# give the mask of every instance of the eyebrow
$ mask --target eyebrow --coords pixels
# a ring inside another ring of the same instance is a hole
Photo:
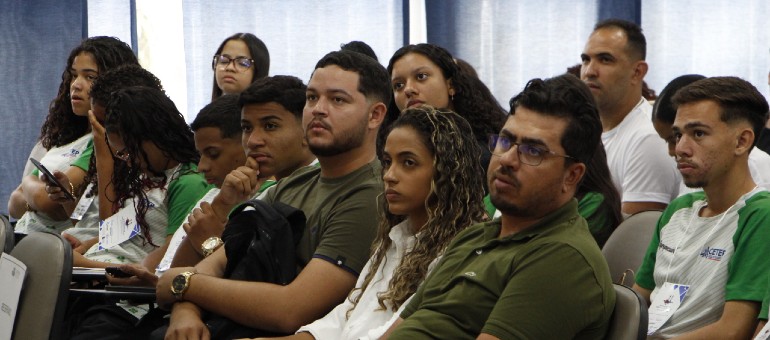
[[[90,69],[91,68],[88,68],[80,70],[80,72],[89,72],[98,73],[98,70]],[[73,72],[78,72],[78,70],[72,67],[70,69],[71,74]]]
[[[528,137],[522,137],[521,139],[521,143],[525,143],[526,144],[542,146],[548,148],[547,144],[543,141],[540,139]],[[507,130],[502,130],[499,134],[503,135],[516,142],[519,142],[517,136],[509,131]]]
[[[708,129],[712,128],[708,125],[704,123],[697,121],[693,122],[686,123],[683,128],[681,128],[675,125],[672,126],[672,130],[676,132],[678,132],[682,130],[682,129],[687,130],[689,130],[697,128],[708,128]]]

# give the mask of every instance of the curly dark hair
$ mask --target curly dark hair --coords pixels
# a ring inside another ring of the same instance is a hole
[[[196,164],[200,158],[194,147],[193,133],[172,101],[160,90],[153,88],[134,86],[115,91],[111,96],[106,108],[109,113],[106,118],[105,127],[107,134],[119,134],[125,145],[125,150],[129,155],[128,164],[133,165],[143,163],[147,165],[146,174],[137,166],[131,166],[126,177],[118,178],[113,177],[112,181],[127,183],[129,195],[119,198],[119,206],[124,205],[127,198],[136,197],[137,221],[147,242],[154,246],[150,234],[149,226],[144,217],[150,205],[145,192],[151,189],[164,187],[168,180],[165,174],[165,169],[156,169],[152,167],[148,155],[142,146],[145,141],[155,145],[169,161],[175,161],[181,164],[179,175],[194,171],[188,164]]]
[[[426,57],[441,69],[444,78],[450,80],[455,91],[452,101],[453,110],[466,119],[471,126],[476,140],[482,145],[486,145],[489,135],[499,133],[506,120],[507,112],[500,105],[486,85],[478,78],[461,71],[450,53],[442,47],[431,44],[416,44],[405,46],[397,50],[391,58],[387,67],[388,73],[392,74],[394,63],[407,54],[412,53],[418,53]],[[388,119],[383,124],[388,123],[395,120],[394,111],[390,110]],[[391,106],[395,108],[395,102],[391,100]]]
[[[114,37],[98,36],[85,39],[71,51],[62,74],[57,96],[49,105],[49,113],[41,127],[40,140],[43,146],[47,149],[68,144],[87,133],[90,129],[88,117],[76,116],[72,109],[70,94],[70,88],[72,77],[70,71],[75,57],[82,53],[90,53],[97,65],[99,74],[103,73],[122,64],[133,64],[138,65],[138,61],[131,48],[125,43]]]
[[[480,147],[473,137],[471,128],[467,121],[450,110],[438,109],[426,105],[405,110],[391,126],[388,132],[401,127],[411,128],[419,134],[419,142],[423,143],[433,156],[434,175],[431,181],[431,191],[425,199],[425,208],[428,218],[426,224],[420,228],[413,248],[404,255],[394,272],[387,291],[378,293],[378,302],[381,308],[396,310],[413,294],[426,277],[429,265],[442,253],[457,233],[485,218],[483,202],[484,191],[482,183],[485,177],[478,175],[484,172],[479,161]],[[366,290],[374,276],[384,262],[387,251],[391,247],[390,231],[393,227],[404,220],[406,216],[400,216],[390,213],[387,201],[380,196],[379,200],[381,213],[377,236],[372,246],[372,264],[359,291]],[[350,293],[349,299],[355,306],[359,302],[361,294],[354,295],[357,289]]]
[[[98,77],[93,83],[91,87],[90,96],[94,103],[105,107],[111,97],[112,93],[126,87],[135,86],[143,86],[157,89],[163,92],[163,88],[159,79],[151,73],[137,64],[126,64],[108,71]],[[89,161],[89,167],[84,180],[86,184],[91,183],[95,184],[97,181],[96,170],[96,157],[93,153]],[[130,169],[124,162],[115,162],[115,164],[111,178],[128,178]],[[110,181],[110,185],[115,185],[115,193],[118,198],[129,195],[127,183],[122,181]],[[87,193],[88,197],[98,194],[98,186],[94,185],[89,193]],[[115,205],[113,209],[117,209],[117,202],[113,202]]]
[[[269,73],[270,63],[270,59],[269,52],[264,42],[253,34],[249,33],[236,33],[221,42],[214,55],[220,55],[226,43],[232,40],[240,40],[246,44],[252,59],[254,60],[253,68],[251,71],[253,74],[252,83],[258,79],[266,77]],[[212,101],[223,94],[216,81],[216,68],[214,75],[212,94]],[[214,68],[216,67],[212,64]]]

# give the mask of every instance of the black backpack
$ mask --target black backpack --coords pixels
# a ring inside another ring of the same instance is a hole
[[[300,210],[279,202],[269,204],[259,200],[250,200],[234,210],[231,214],[222,236],[228,261],[225,270],[224,277],[237,280],[265,282],[284,285],[289,284],[297,275],[296,248],[305,228],[306,220],[304,213]],[[212,339],[229,339],[243,337],[257,337],[281,335],[244,326],[218,315],[212,315],[204,321],[209,327]]]

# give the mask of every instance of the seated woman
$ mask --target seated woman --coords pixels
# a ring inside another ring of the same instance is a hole
[[[93,37],[85,40],[70,52],[57,96],[50,106],[49,113],[42,127],[40,139],[43,147],[49,151],[39,161],[52,172],[68,170],[71,164],[84,154],[88,154],[91,137],[88,116],[91,105],[89,93],[93,81],[100,75],[123,64],[131,64],[138,65],[137,59],[128,45],[115,38],[109,37]],[[12,194],[8,204],[10,215],[18,220],[15,232],[23,234],[34,231],[52,231],[58,233],[73,225],[69,218],[72,211],[67,211],[60,203],[50,200],[45,189],[45,183],[38,176],[36,171],[25,177],[20,185]],[[83,179],[88,169],[87,164],[75,169],[70,173],[71,182],[62,183],[78,198],[82,188]]]
[[[168,240],[192,208],[199,198],[208,191],[209,187],[202,176],[196,172],[196,164],[199,156],[194,148],[193,133],[171,100],[161,90],[144,87],[129,87],[113,93],[105,109],[109,113],[106,118],[105,125],[108,144],[115,158],[127,164],[129,170],[125,178],[112,178],[113,183],[126,183],[126,195],[121,195],[115,205],[120,207],[118,211],[99,225],[99,240],[83,255],[74,252],[73,265],[87,267],[105,267],[119,263],[138,263],[143,261],[148,268],[155,268],[165,252]]]
[[[306,339],[378,339],[397,317],[398,313],[428,274],[453,237],[463,229],[483,219],[481,168],[478,159],[479,149],[469,124],[454,112],[423,106],[408,109],[394,122],[385,142],[382,162],[385,191],[381,199],[382,212],[378,234],[372,248],[372,256],[364,268],[355,287],[346,300],[321,319],[299,329],[296,334],[287,338]]]
[[[214,71],[214,77],[212,93],[212,101],[224,94],[239,94],[255,81],[265,77],[269,74],[270,61],[268,49],[262,41],[251,33],[236,33],[223,41],[216,51],[212,61],[212,67]]]

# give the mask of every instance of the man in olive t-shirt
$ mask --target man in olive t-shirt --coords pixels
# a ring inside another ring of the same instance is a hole
[[[589,89],[574,76],[565,75],[545,80],[535,79],[529,82],[524,91],[512,99],[511,113],[500,134],[494,137],[491,146],[493,155],[488,174],[491,201],[502,214],[501,218],[473,226],[460,233],[449,246],[440,262],[415,294],[388,335],[393,339],[600,339],[605,336],[614,307],[615,296],[607,265],[583,218],[578,214],[576,201],[573,197],[590,159],[600,140],[601,124]]]

